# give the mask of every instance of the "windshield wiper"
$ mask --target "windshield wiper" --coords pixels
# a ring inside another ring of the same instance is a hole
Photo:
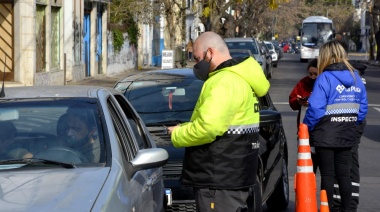
[[[57,161],[49,160],[38,158],[29,158],[25,159],[20,159],[2,160],[0,162],[0,167],[1,165],[18,164],[35,165],[44,164],[50,164],[64,167],[65,168],[76,168],[74,164],[66,163]]]

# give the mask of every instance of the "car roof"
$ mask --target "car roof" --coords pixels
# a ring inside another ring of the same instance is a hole
[[[192,69],[190,68],[176,68],[172,69],[165,69],[146,71],[137,73],[126,77],[122,80],[118,81],[120,82],[131,81],[141,81],[149,79],[149,80],[156,79],[168,79],[168,77],[175,78],[195,78],[195,76]]]
[[[75,85],[67,86],[61,85],[63,86],[31,86],[9,87],[4,88],[5,97],[0,98],[0,102],[3,99],[26,98],[26,99],[37,98],[50,98],[57,97],[55,98],[63,97],[61,98],[74,97],[96,97],[97,92],[102,89],[108,90],[112,93],[120,92],[110,88],[103,87],[97,86],[85,86]]]
[[[251,51],[248,49],[229,49],[229,52],[241,52],[246,53],[247,52],[251,54]]]
[[[255,39],[251,37],[240,38],[242,37],[236,38],[236,37],[234,38],[225,38],[223,39],[227,42],[237,42],[248,41],[252,41]]]

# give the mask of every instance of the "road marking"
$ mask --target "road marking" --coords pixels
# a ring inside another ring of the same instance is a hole
[[[375,108],[373,109],[375,109],[379,112],[380,112],[380,108],[373,107]]]
[[[274,105],[287,105],[290,103],[288,102],[273,102]],[[368,104],[369,107],[380,107],[380,104]],[[375,108],[376,110],[380,110],[380,108]]]
[[[275,102],[272,104],[277,105],[289,105],[289,102]]]

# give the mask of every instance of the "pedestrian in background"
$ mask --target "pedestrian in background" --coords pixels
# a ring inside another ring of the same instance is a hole
[[[339,42],[343,47],[347,54],[348,54],[348,45],[343,39],[341,34],[336,34],[335,36],[335,40]]]
[[[187,44],[186,47],[187,53],[188,51],[188,61],[191,61],[193,57],[193,41],[190,37],[190,39]]]
[[[318,75],[311,95],[309,99],[309,105],[303,122],[309,127],[311,145],[315,147],[317,156],[319,161],[319,166],[321,177],[321,189],[327,190],[328,201],[331,212],[333,205],[334,183],[334,175],[337,178],[341,197],[341,202],[340,211],[349,211],[352,189],[351,184],[350,173],[352,157],[351,150],[357,143],[357,125],[363,122],[367,113],[368,105],[366,91],[365,87],[358,73],[348,61],[347,54],[341,44],[337,41],[330,41],[323,45],[320,50],[318,60]]]
[[[289,104],[292,109],[296,111],[298,111],[297,120],[297,136],[300,122],[303,118],[301,120],[301,112],[303,117],[305,114],[306,109],[308,106],[308,99],[311,94],[314,84],[315,81],[317,77],[318,73],[317,65],[318,61],[317,59],[314,59],[310,60],[307,67],[308,75],[308,76],[303,77],[296,85],[291,92],[289,96]],[[312,146],[312,155],[311,155],[313,163],[313,167],[314,173],[316,173],[318,165],[317,157],[316,157],[314,148]]]
[[[374,63],[379,63],[380,61],[380,30],[378,30],[375,35],[376,46],[377,50],[376,57],[376,62]]]
[[[289,96],[289,104],[292,109],[296,111],[298,111],[297,120],[297,131],[300,123],[301,108],[302,106],[307,107],[308,105],[308,99],[312,91],[314,84],[315,81],[317,77],[318,73],[317,65],[318,61],[317,59],[313,59],[309,61],[308,66],[307,65],[308,76],[303,77],[295,86],[291,92]]]
[[[252,210],[253,204],[248,201],[252,194],[258,168],[259,134],[259,107],[257,97],[263,96],[268,92],[270,85],[263,72],[260,65],[252,57],[242,58],[231,58],[228,48],[221,36],[210,31],[202,34],[197,38],[194,44],[194,57],[196,64],[193,69],[195,76],[205,81],[191,118],[190,122],[168,128],[174,146],[178,148],[185,147],[185,153],[181,181],[183,185],[193,187],[197,210],[199,212],[230,212]]]

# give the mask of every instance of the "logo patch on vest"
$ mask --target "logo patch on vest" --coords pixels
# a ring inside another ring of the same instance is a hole
[[[259,149],[260,147],[260,143],[258,142],[256,143],[252,143],[252,149]]]

